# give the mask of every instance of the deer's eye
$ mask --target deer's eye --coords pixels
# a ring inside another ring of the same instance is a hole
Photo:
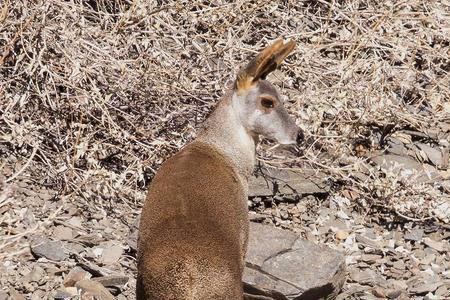
[[[261,98],[261,105],[266,108],[273,108],[275,103],[274,102],[272,99],[268,98]]]

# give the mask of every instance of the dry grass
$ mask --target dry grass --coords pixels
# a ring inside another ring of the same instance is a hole
[[[433,217],[433,210],[440,201],[448,201],[448,191],[433,182],[419,185],[401,179],[398,174],[385,174],[366,161],[372,153],[385,147],[382,142],[385,137],[407,130],[423,134],[411,138],[437,144],[449,139],[450,127],[450,16],[449,1],[375,1],[365,0],[343,1],[241,1],[234,3],[223,1],[52,0],[46,1],[4,0],[0,8],[0,152],[2,172],[10,183],[26,179],[36,186],[44,185],[58,191],[58,197],[81,197],[90,208],[103,211],[116,204],[134,211],[143,200],[144,188],[162,162],[194,137],[196,128],[234,79],[236,70],[266,44],[280,36],[296,39],[298,47],[282,68],[269,77],[290,100],[286,105],[310,138],[300,157],[281,157],[264,145],[260,150],[260,159],[271,163],[324,171],[340,189],[356,191],[360,204],[369,207],[384,207],[412,219]],[[354,174],[369,167],[368,181],[356,180]]]

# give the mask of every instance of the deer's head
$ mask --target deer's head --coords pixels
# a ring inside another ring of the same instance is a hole
[[[296,144],[303,140],[303,133],[288,114],[276,89],[271,83],[265,80],[266,76],[278,67],[294,48],[295,44],[292,40],[285,44],[279,39],[259,53],[247,66],[239,71],[234,86],[232,101],[233,109],[238,112],[239,118],[242,124],[249,134],[256,138],[262,136],[273,140],[281,144]]]

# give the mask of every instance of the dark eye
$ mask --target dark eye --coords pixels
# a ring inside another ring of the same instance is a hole
[[[272,99],[266,98],[261,98],[261,105],[266,108],[273,108],[274,106],[274,101]]]

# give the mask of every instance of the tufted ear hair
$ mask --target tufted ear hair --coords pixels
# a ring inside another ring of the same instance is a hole
[[[284,44],[282,39],[280,38],[260,52],[254,59],[249,62],[247,66],[239,71],[235,83],[235,90],[239,92],[249,89],[260,79],[265,79],[268,74],[276,69],[282,62],[292,51],[295,47],[295,42],[292,40]]]

